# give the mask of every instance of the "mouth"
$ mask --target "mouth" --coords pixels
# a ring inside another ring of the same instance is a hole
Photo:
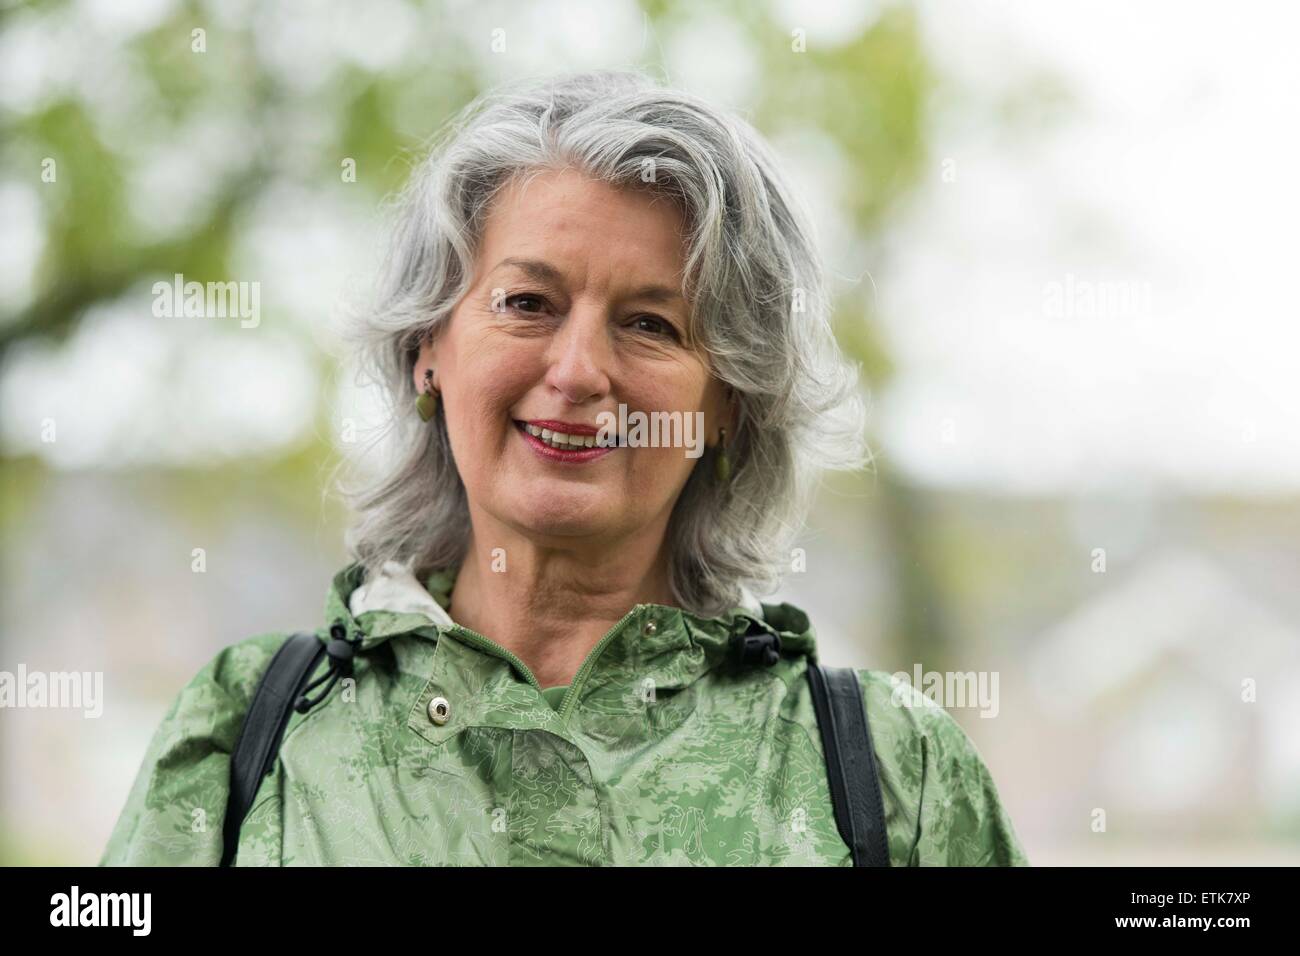
[[[613,436],[608,444],[602,445],[596,429],[589,426],[571,425],[569,431],[560,430],[562,423],[540,423],[512,420],[518,432],[535,452],[548,460],[581,463],[601,458],[615,450],[621,443],[621,436]],[[557,428],[551,428],[549,424],[555,424]]]

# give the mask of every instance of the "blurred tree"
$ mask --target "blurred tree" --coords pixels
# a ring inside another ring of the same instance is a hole
[[[490,82],[483,57],[438,27],[443,10],[438,4],[413,5],[425,41],[381,69],[354,58],[314,65],[310,77],[296,77],[269,36],[285,34],[272,8],[251,8],[247,24],[215,23],[205,6],[179,3],[157,23],[118,46],[110,36],[97,41],[114,68],[101,71],[113,88],[97,97],[76,83],[0,118],[7,175],[30,178],[47,155],[59,163],[58,188],[40,189],[45,239],[30,298],[0,323],[0,358],[21,340],[66,338],[92,306],[115,299],[142,280],[179,273],[196,281],[225,280],[232,272],[232,254],[252,210],[276,182],[299,182],[312,189],[339,181],[339,158],[348,156],[364,173],[353,186],[372,207],[402,184],[426,137]],[[751,118],[769,136],[814,128],[838,149],[848,176],[836,201],[865,250],[899,200],[914,188],[927,161],[924,119],[933,82],[913,10],[887,5],[855,35],[826,38],[812,30],[797,51],[792,24],[767,6],[732,0],[711,7],[709,16],[730,18],[751,50],[761,82],[751,95]],[[133,215],[143,172],[158,150],[192,135],[205,121],[229,122],[241,137],[215,158],[196,145],[192,158],[212,197],[176,231],[160,234]],[[912,654],[942,644],[941,615],[924,547],[924,513],[897,478],[888,474],[874,487],[885,497],[903,611],[900,637]],[[878,331],[874,297],[855,286],[837,301],[837,335],[861,365],[874,392],[887,385],[892,368]],[[675,0],[644,0],[641,6],[655,38],[697,27],[698,5]],[[285,452],[297,481],[314,481],[329,450],[328,429],[319,428],[313,450]],[[660,76],[671,75],[661,42],[651,40],[641,66]],[[68,7],[38,5],[23,10],[73,16]],[[196,52],[193,29],[208,23],[202,52]],[[502,6],[501,22],[513,20],[514,8]],[[110,116],[101,108],[106,95],[115,104]],[[332,373],[322,356],[320,374]]]

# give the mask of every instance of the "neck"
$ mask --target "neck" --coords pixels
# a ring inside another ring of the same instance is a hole
[[[635,535],[604,543],[577,539],[551,539],[544,541],[522,534],[483,515],[475,515],[469,546],[456,577],[449,612],[456,622],[500,644],[527,664],[543,687],[570,683],[588,654],[613,625],[638,603],[673,604],[667,571],[666,522]]]

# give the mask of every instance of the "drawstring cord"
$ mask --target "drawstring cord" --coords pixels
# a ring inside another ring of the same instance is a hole
[[[353,672],[353,658],[362,641],[362,635],[346,638],[346,630],[341,621],[336,621],[330,628],[331,640],[327,643],[325,651],[330,661],[330,666],[327,672],[306,686],[294,705],[294,709],[300,713],[305,713],[322,701],[329,693],[340,677],[350,677]],[[315,698],[310,698],[308,694],[323,683],[324,687]]]

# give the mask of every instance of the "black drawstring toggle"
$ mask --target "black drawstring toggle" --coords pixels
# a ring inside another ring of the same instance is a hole
[[[781,642],[779,635],[762,629],[755,623],[751,622],[749,632],[734,634],[731,639],[732,650],[738,663],[743,666],[750,665],[772,666],[780,660]]]
[[[315,706],[328,695],[340,676],[349,678],[353,672],[353,656],[363,640],[360,635],[350,638],[346,638],[346,630],[341,622],[337,622],[330,628],[331,640],[327,642],[325,650],[330,662],[327,672],[306,686],[294,705],[295,710],[300,713],[305,713]],[[307,694],[325,682],[324,687],[315,698],[310,698]]]

